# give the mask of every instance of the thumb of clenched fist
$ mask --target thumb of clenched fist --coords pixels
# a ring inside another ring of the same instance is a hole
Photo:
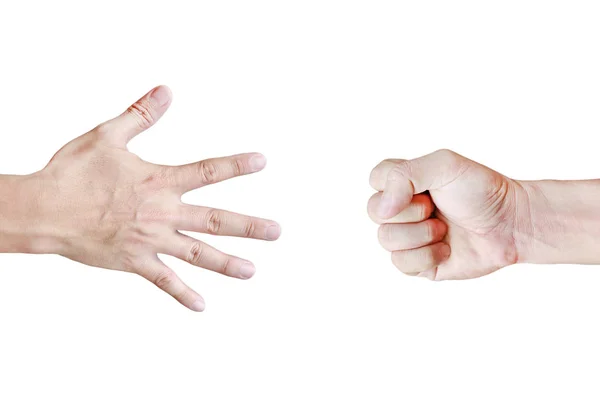
[[[518,233],[525,231],[529,223],[527,192],[519,182],[448,150],[441,150],[413,160],[392,159],[383,161],[372,170],[369,183],[377,191],[368,202],[368,211],[371,218],[380,225],[378,235],[381,245],[392,254],[392,261],[397,268],[408,275],[421,276],[436,280],[475,278],[491,273],[505,266],[518,262],[519,256]]]

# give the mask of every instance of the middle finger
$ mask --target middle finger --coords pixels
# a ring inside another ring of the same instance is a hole
[[[281,230],[280,226],[274,221],[248,216],[213,208],[182,204],[179,208],[175,224],[177,230],[191,231],[223,236],[230,236],[251,238],[265,240],[275,240],[280,236]]]

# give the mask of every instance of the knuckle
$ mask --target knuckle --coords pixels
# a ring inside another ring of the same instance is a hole
[[[256,228],[256,223],[253,219],[249,218],[245,224],[243,233],[244,237],[250,238],[255,236],[257,227]]]
[[[220,274],[230,276],[237,276],[232,272],[236,272],[232,269],[233,265],[231,261],[231,256],[225,255],[224,255],[222,259],[213,266],[212,270]]]
[[[121,256],[122,258],[121,264],[124,272],[134,273],[139,275],[144,276],[145,269],[143,267],[143,263],[139,262],[141,261],[138,255],[131,251],[127,251]]]
[[[453,151],[448,149],[439,149],[441,150],[437,150],[434,154],[436,154],[441,159],[443,163],[449,164],[450,166],[454,166],[458,164],[462,157]]]
[[[187,262],[193,265],[198,265],[202,262],[203,258],[204,246],[201,242],[194,242],[190,247],[187,254],[186,259]]]
[[[156,239],[157,235],[153,230],[155,224],[159,224],[173,220],[173,213],[164,209],[151,207],[152,208],[144,208],[137,211],[133,217],[132,217],[134,221],[141,223],[148,226],[148,229],[143,233],[145,239]],[[153,224],[151,225],[146,225],[147,224]]]
[[[150,173],[146,176],[142,182],[142,185],[146,186],[151,189],[158,189],[166,186],[171,179],[168,169],[160,166],[157,170]]]
[[[173,283],[175,279],[175,274],[171,269],[166,269],[157,274],[153,277],[152,281],[155,285],[161,289],[166,291]]]
[[[404,160],[397,162],[395,166],[389,171],[387,179],[390,180],[398,180],[405,179],[406,175],[410,175],[411,162]]]
[[[127,111],[130,115],[134,117],[140,129],[146,129],[150,127],[154,122],[154,118],[151,112],[150,104],[146,101],[142,100],[135,103],[130,106]]]
[[[156,180],[162,184],[161,188],[168,187],[176,187],[180,185],[182,177],[177,167],[165,166],[159,166],[158,170],[155,172]]]
[[[215,209],[212,209],[207,212],[206,219],[206,229],[207,233],[215,235],[221,232],[224,224],[224,220],[223,216],[221,212]]]
[[[201,179],[203,183],[209,184],[214,183],[218,181],[218,172],[213,162],[205,160],[198,163],[198,170]]]
[[[98,137],[103,138],[109,136],[109,135],[111,131],[110,125],[108,122],[104,122],[95,127],[93,130],[96,134]]]
[[[436,151],[435,153],[443,157],[448,158],[455,157],[456,155],[456,153],[449,149],[445,148],[444,148]]]
[[[241,159],[237,158],[232,161],[232,165],[233,171],[235,176],[239,176],[244,174],[245,170],[245,167],[244,163]]]
[[[231,268],[232,266],[230,257],[225,257],[222,262],[219,266],[217,270],[217,272],[218,272],[224,275],[233,276],[231,273]]]

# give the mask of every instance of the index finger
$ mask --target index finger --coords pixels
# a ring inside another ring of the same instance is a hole
[[[173,179],[176,187],[185,192],[236,177],[254,173],[263,169],[266,164],[266,158],[261,153],[246,153],[225,157],[208,159],[186,165],[170,167],[166,167]]]
[[[372,171],[370,175],[369,182],[372,188],[378,191],[384,191],[387,180],[387,177],[390,171],[399,163],[405,161],[401,159],[386,159],[378,164]]]
[[[413,197],[411,202],[408,207],[396,215],[386,219],[379,216],[377,212],[381,200],[382,192],[377,192],[369,199],[367,208],[369,217],[377,224],[396,223],[414,223],[423,221],[431,217],[435,209],[435,206],[431,198],[428,194],[418,194]]]

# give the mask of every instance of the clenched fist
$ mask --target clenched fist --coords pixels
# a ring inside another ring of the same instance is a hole
[[[574,181],[543,180],[539,181],[516,181],[449,150],[442,150],[413,160],[385,160],[371,172],[370,184],[378,193],[372,196],[368,204],[369,216],[380,225],[379,240],[384,248],[392,253],[392,262],[405,274],[421,276],[436,280],[475,278],[491,273],[505,266],[517,263],[564,264],[600,264],[600,180]]]
[[[382,246],[392,254],[392,262],[403,272],[436,280],[473,278],[482,276],[519,261],[520,240],[531,231],[531,218],[527,191],[522,184],[448,150],[442,150],[414,160],[385,160],[372,171],[370,179],[371,186],[378,191],[369,201],[368,208],[371,218],[380,225],[379,240]]]
[[[177,257],[193,265],[236,278],[248,279],[256,272],[252,262],[224,253],[179,231],[186,231],[269,240],[278,239],[281,227],[274,221],[236,214],[228,211],[182,203],[181,197],[185,192],[228,179],[262,170],[266,162],[265,157],[257,153],[242,154],[179,166],[156,165],[144,161],[127,150],[128,141],[151,126],[164,114],[171,102],[171,92],[166,86],[159,86],[148,93],[119,116],[102,124],[64,146],[42,171],[24,177],[4,176],[2,187],[14,194],[13,202],[4,206],[1,215],[4,227],[0,239],[4,251],[43,253],[56,253],[88,265],[136,273],[155,284],[185,306],[195,311],[202,311],[206,307],[202,297],[186,285],[156,255],[160,253]]]

